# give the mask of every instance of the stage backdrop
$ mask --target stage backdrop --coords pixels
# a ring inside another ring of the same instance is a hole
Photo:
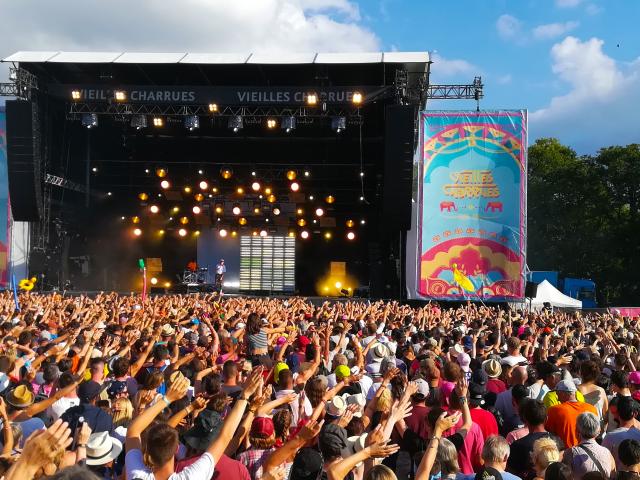
[[[0,288],[8,287],[9,245],[9,208],[8,185],[8,176],[6,150],[6,120],[4,106],[0,106]]]
[[[421,118],[421,154],[418,167],[419,177],[415,208],[415,236],[407,246],[415,251],[413,268],[407,270],[409,276],[415,270],[415,279],[407,282],[409,297],[448,300],[512,301],[524,298],[526,237],[526,178],[527,118],[526,111],[424,112]]]

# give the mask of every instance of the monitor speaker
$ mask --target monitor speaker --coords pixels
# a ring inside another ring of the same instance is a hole
[[[37,221],[41,218],[42,206],[42,177],[40,163],[41,144],[38,124],[37,103],[20,100],[11,100],[6,102],[6,128],[8,179],[11,210],[13,219],[17,221]]]
[[[526,281],[525,292],[525,297],[528,298],[534,298],[537,296],[538,284],[538,283],[528,281],[527,283]]]

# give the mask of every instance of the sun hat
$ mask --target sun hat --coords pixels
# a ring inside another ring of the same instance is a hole
[[[269,437],[274,434],[275,430],[273,420],[268,417],[255,417],[251,425],[250,435],[264,438]]]
[[[372,358],[376,361],[380,361],[385,358],[388,354],[388,349],[384,344],[378,343],[373,348],[371,352]]]
[[[326,403],[325,408],[327,414],[334,417],[338,417],[342,415],[345,411],[347,406],[345,400],[341,397],[337,396],[332,399]]]
[[[169,324],[164,324],[161,330],[161,336],[173,336],[175,332],[175,329]]]
[[[459,344],[455,344],[455,345],[449,348],[449,353],[452,357],[457,358],[459,354],[464,353],[464,348],[463,346]]]
[[[460,353],[457,357],[457,362],[463,371],[466,373],[470,372],[470,364],[471,360],[470,356],[466,353],[462,352],[464,353]]]
[[[494,359],[490,359],[483,362],[482,366],[486,373],[488,377],[492,378],[496,378],[500,376],[502,372],[502,368],[500,364],[501,363]]]
[[[351,375],[351,371],[349,367],[345,365],[338,365],[340,366],[336,367],[335,372],[336,380],[339,381],[350,376]]]
[[[223,424],[223,420],[219,413],[211,410],[205,409],[198,416],[194,421],[194,426],[183,434],[183,439],[185,444],[198,451],[205,451],[209,446],[218,436]]]
[[[86,446],[86,464],[89,465],[97,466],[106,464],[118,458],[123,448],[121,441],[116,438],[109,436],[108,432],[100,432],[91,434]]]
[[[26,385],[19,385],[13,389],[7,394],[5,399],[7,403],[18,409],[28,407],[34,403],[34,394],[30,391]]]

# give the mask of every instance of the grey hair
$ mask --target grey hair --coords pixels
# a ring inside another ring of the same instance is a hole
[[[502,462],[509,457],[510,451],[510,446],[504,438],[496,435],[492,435],[486,439],[481,455],[483,460],[486,462]]]
[[[439,442],[436,460],[440,463],[443,478],[447,474],[457,474],[460,470],[458,462],[458,453],[454,444],[449,440],[445,438],[441,438]]]
[[[581,413],[577,418],[576,426],[578,434],[580,435],[581,439],[586,440],[592,439],[597,437],[600,432],[600,423],[598,418],[594,414],[589,412]]]

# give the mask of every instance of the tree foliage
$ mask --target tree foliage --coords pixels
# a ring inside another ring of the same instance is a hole
[[[597,284],[599,305],[640,305],[640,243],[637,238],[640,231],[640,145],[616,146],[602,149],[596,155],[580,156],[554,138],[538,139],[529,149],[528,196],[528,265],[533,270],[559,270],[564,277],[592,278]]]

